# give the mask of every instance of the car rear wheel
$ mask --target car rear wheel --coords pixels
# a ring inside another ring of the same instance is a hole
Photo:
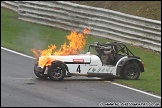
[[[37,77],[43,79],[45,79],[49,76],[45,74],[44,75],[45,67],[43,69],[40,67],[38,67],[38,63],[36,63],[34,67],[34,72]]]
[[[64,76],[65,78],[66,71],[65,67],[61,64],[57,64],[55,63],[51,65],[48,69],[48,75],[50,79],[54,81],[58,81],[63,80]]]
[[[138,65],[139,64],[133,63],[131,63],[126,65],[125,64],[122,75],[125,79],[130,80],[135,80],[139,78],[140,74],[140,69]]]

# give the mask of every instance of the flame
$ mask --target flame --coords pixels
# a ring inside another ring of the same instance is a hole
[[[42,57],[43,56],[51,56],[52,55],[52,51],[56,49],[56,46],[55,45],[51,45],[50,47],[49,45],[47,50],[41,50],[43,51],[39,50],[39,51]]]
[[[52,64],[50,63],[54,60],[50,57],[48,56],[41,56],[41,59],[39,59],[38,63],[41,68],[43,68],[43,66],[48,66]]]
[[[37,57],[38,59],[39,55],[35,49],[31,49],[31,50],[35,55],[36,59]]]
[[[83,33],[86,34],[88,34],[90,32],[90,28],[85,28]]]
[[[58,55],[60,56],[65,55],[63,56],[68,55],[75,55],[79,53],[79,51],[83,50],[84,47],[86,43],[86,37],[84,35],[90,32],[90,28],[85,28],[87,29],[84,29],[83,33],[78,33],[75,31],[73,31],[68,35],[65,37],[69,40],[68,45],[65,41],[63,45],[61,45],[60,49],[56,50],[57,46],[56,48],[56,45],[54,45],[48,46],[48,49],[44,50],[40,50],[36,51],[35,49],[31,49],[31,50],[35,55],[38,61],[37,61],[40,67],[43,67],[44,65],[47,66],[51,65],[52,60],[53,61],[51,57],[49,57],[53,54],[54,55]],[[38,59],[38,57],[41,57],[41,59]]]

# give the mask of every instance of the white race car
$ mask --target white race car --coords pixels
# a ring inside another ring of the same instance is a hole
[[[140,72],[144,72],[144,66],[140,59],[140,57],[135,56],[126,46],[125,44],[120,42],[116,42],[101,44],[97,42],[92,43],[94,44],[89,45],[88,53],[84,54],[77,55],[59,56],[51,56],[49,57],[53,60],[51,64],[52,65],[46,66],[41,67],[37,62],[34,67],[34,72],[37,77],[46,79],[48,77],[52,80],[63,80],[64,77],[69,76],[82,76],[93,77],[108,78],[116,76],[118,77],[122,77],[126,79],[135,80],[139,78],[140,74]],[[91,52],[90,53],[90,48],[94,48],[97,53],[96,55]],[[39,57],[39,60],[44,59],[41,57]]]

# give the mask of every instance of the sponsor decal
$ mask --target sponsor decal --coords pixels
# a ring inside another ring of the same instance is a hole
[[[105,68],[103,68],[102,71],[103,73],[105,70]]]
[[[95,72],[96,69],[94,68],[93,67],[92,72]]]
[[[90,67],[88,71],[92,70],[91,69]]]
[[[114,68],[108,67],[110,68],[106,69],[106,72],[112,72]]]
[[[84,63],[84,59],[73,59],[73,62],[79,62]]]
[[[105,72],[109,72],[110,68],[109,68],[105,70],[107,71]]]
[[[101,68],[100,68],[96,71],[99,72],[100,72]]]

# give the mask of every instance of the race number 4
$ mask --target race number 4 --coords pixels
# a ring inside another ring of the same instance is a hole
[[[80,73],[81,72],[80,67],[80,66],[79,64],[76,71]]]

